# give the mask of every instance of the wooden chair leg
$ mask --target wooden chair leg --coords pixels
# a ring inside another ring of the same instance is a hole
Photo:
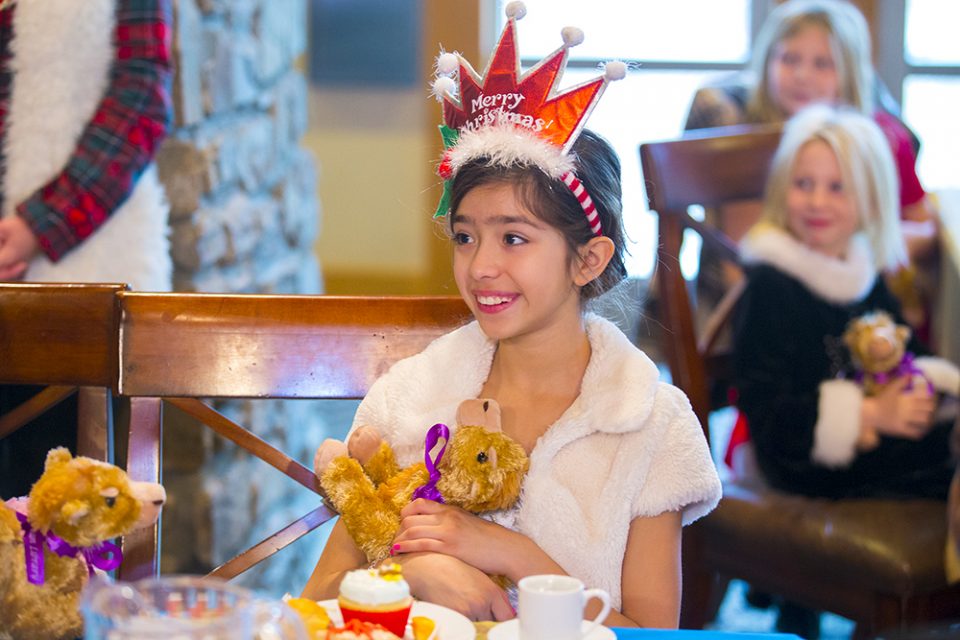
[[[78,454],[114,464],[113,400],[111,390],[100,387],[80,387],[78,391],[78,431],[77,448]]]
[[[142,481],[161,482],[162,478],[162,400],[158,398],[139,398],[131,398],[130,407],[129,432],[127,460],[127,472],[131,478]],[[152,527],[135,531],[124,537],[122,548],[124,558],[118,573],[120,579],[131,581],[147,577],[159,575],[160,518]]]
[[[702,545],[698,526],[694,525],[685,529],[682,546],[683,582],[680,623],[680,627],[686,629],[701,629],[716,616],[724,592],[719,592],[719,576],[707,566],[702,557]],[[728,581],[723,581],[725,586]]]

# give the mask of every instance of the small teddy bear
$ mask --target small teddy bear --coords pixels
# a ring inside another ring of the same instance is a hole
[[[138,528],[155,523],[166,497],[161,484],[130,481],[125,472],[114,465],[84,457],[73,457],[66,448],[60,447],[47,453],[44,472],[33,486],[27,500],[19,499],[0,504],[0,638],[14,640],[42,638],[52,640],[76,638],[84,633],[79,607],[80,591],[96,567],[105,571],[120,565],[120,549],[108,541]]]
[[[905,362],[909,365],[912,361],[912,355],[906,351],[906,346],[911,334],[910,327],[896,324],[890,315],[882,311],[875,311],[856,318],[849,323],[843,335],[843,340],[849,351],[854,365],[862,379],[865,396],[874,396],[894,376],[908,371],[901,371]]]
[[[475,513],[502,509],[512,506],[518,498],[529,461],[523,447],[502,432],[499,406],[494,400],[473,399],[462,402],[457,412],[457,427],[431,474],[429,454],[433,444],[427,444],[427,462],[419,462],[402,469],[397,465],[392,448],[373,428],[363,427],[354,431],[347,444],[336,440],[326,440],[317,451],[314,467],[323,489],[338,511],[350,535],[371,563],[387,556],[400,525],[400,510],[415,497],[431,497],[433,485],[445,502]]]

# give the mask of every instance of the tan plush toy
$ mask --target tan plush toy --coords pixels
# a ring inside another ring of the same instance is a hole
[[[851,321],[843,335],[843,341],[849,350],[854,365],[861,376],[865,396],[873,396],[895,375],[914,372],[908,370],[913,358],[905,350],[912,331],[906,326],[896,324],[890,315],[880,310],[866,314]]]
[[[337,509],[350,535],[371,562],[385,558],[400,525],[400,511],[414,496],[418,489],[428,485],[416,495],[427,493],[432,488],[431,475],[426,462],[419,462],[403,469],[398,466],[391,448],[374,429],[361,427],[352,434],[347,444],[334,440],[326,440],[320,447],[315,458],[315,470],[328,497]],[[475,399],[466,401],[458,407],[456,428],[436,468],[439,478],[434,474],[435,487],[446,503],[476,513],[507,508],[517,501],[529,461],[523,448],[501,431],[499,406],[492,400]]]
[[[109,540],[156,521],[165,498],[164,489],[160,484],[130,481],[124,471],[116,466],[84,457],[73,458],[66,448],[57,448],[48,452],[44,472],[33,486],[27,500],[9,501],[13,506],[0,503],[0,640],[42,639],[51,640],[78,638],[84,632],[78,605],[80,593],[94,567],[107,570],[119,565],[120,552]]]

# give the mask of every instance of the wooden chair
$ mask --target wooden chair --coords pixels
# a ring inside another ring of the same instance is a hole
[[[470,315],[462,300],[452,297],[359,297],[126,293],[119,294],[122,316],[119,394],[131,399],[128,467],[138,479],[160,480],[160,457],[162,401],[170,403],[312,491],[319,491],[312,471],[212,408],[200,398],[299,398],[362,399],[372,382],[398,360],[422,350],[433,339],[464,323]],[[332,507],[325,503],[213,571],[211,575],[231,579],[336,515]],[[157,529],[125,538],[123,578],[132,579],[158,573],[158,540]]]
[[[123,284],[48,284],[0,283],[0,384],[41,385],[46,387],[32,398],[0,417],[0,438],[7,436],[73,394],[78,392],[78,454],[113,462],[113,389],[117,386],[118,364],[117,352],[119,319],[119,292],[127,288]]]
[[[685,531],[682,626],[700,628],[715,615],[721,593],[716,592],[731,578],[740,578],[760,589],[817,609],[831,611],[856,621],[858,637],[871,637],[880,630],[901,629],[927,621],[960,616],[960,589],[946,586],[942,561],[945,539],[945,503],[931,500],[823,500],[784,494],[760,485],[734,481],[725,482],[723,498],[717,510]],[[717,206],[731,201],[761,197],[768,167],[781,135],[776,128],[739,128],[709,130],[676,140],[640,145],[640,156],[651,209],[657,213],[659,224],[658,265],[655,275],[666,338],[663,347],[675,383],[687,393],[710,441],[709,415],[721,393],[712,393],[728,374],[727,359],[714,349],[714,337],[735,301],[728,295],[698,341],[687,283],[680,272],[678,260],[685,228],[693,229],[730,261],[738,259],[735,245],[711,227],[688,216],[690,205]]]

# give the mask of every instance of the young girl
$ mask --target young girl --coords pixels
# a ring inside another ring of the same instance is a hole
[[[850,320],[871,311],[886,311],[903,324],[899,306],[878,274],[881,269],[895,266],[905,258],[897,213],[893,161],[883,133],[872,120],[855,111],[816,106],[804,110],[788,122],[772,166],[762,220],[747,235],[741,247],[747,267],[748,284],[737,313],[734,331],[736,385],[739,409],[746,414],[760,469],[773,487],[813,496],[945,496],[952,471],[948,449],[949,421],[935,422],[936,398],[922,379],[901,375],[873,397],[865,397],[854,378],[849,356],[840,339]],[[940,359],[918,357],[916,364],[938,389],[958,394],[960,379],[956,367]],[[922,345],[911,339],[907,349],[922,356]]]
[[[580,125],[561,133],[522,127],[541,118],[544,92],[510,100],[516,85],[492,87],[500,97],[487,102],[527,109],[512,115],[472,113],[464,121],[490,123],[476,129],[458,127],[456,108],[482,105],[462,79],[462,103],[445,94],[448,150],[441,168],[451,179],[449,207],[455,280],[476,321],[435,341],[422,353],[397,364],[371,388],[353,423],[377,427],[394,447],[401,465],[422,459],[425,430],[434,422],[453,424],[455,408],[466,398],[491,397],[501,405],[503,430],[525,448],[531,459],[519,506],[488,520],[440,503],[417,499],[404,509],[394,555],[416,597],[450,607],[476,620],[503,620],[516,615],[507,594],[487,576],[504,575],[514,584],[528,574],[574,574],[590,586],[607,589],[614,607],[606,625],[677,627],[679,610],[681,526],[712,510],[721,488],[699,425],[681,391],[660,381],[656,366],[610,322],[583,311],[585,302],[608,290],[625,277],[619,161],[607,142],[582,128],[581,116],[566,119]],[[334,597],[343,574],[366,563],[341,523],[337,524],[303,595],[309,598]],[[500,80],[517,72],[514,20],[511,15],[486,78]]]

